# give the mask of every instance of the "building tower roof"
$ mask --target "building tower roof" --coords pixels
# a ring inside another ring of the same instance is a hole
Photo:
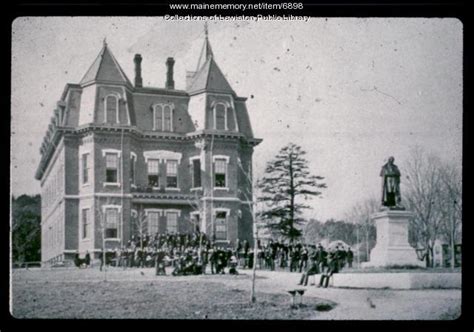
[[[102,81],[127,84],[131,86],[132,85],[130,81],[116,60],[107,44],[106,40],[104,39],[103,47],[97,57],[80,82],[81,85],[96,81]]]
[[[235,94],[233,90],[217,64],[214,60],[214,55],[209,40],[207,22],[205,24],[205,39],[198,62],[197,68],[192,81],[188,89],[188,93],[192,93],[200,91],[214,91],[231,93]]]

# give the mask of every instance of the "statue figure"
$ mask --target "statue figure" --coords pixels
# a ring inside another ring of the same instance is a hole
[[[389,157],[388,161],[382,168],[380,175],[382,178],[382,205],[389,208],[393,208],[404,209],[401,205],[400,184],[400,172],[398,168],[394,163],[394,157]]]

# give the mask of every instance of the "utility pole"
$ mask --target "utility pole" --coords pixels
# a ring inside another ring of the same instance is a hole
[[[214,213],[214,199],[213,195],[214,189],[214,180],[215,182],[214,173],[213,151],[214,141],[214,135],[215,134],[211,133],[210,157],[210,177],[211,203],[211,226],[212,242],[214,245],[215,237],[215,227],[214,222],[215,218]]]
[[[454,199],[453,204],[453,211],[451,221],[451,269],[454,270],[455,266],[455,216],[456,206],[456,202]]]
[[[120,248],[124,247],[123,246],[123,234],[124,214],[124,167],[125,157],[123,149],[124,132],[124,128],[122,126],[121,135],[121,154],[122,158],[121,163],[121,214],[120,235]]]
[[[251,302],[254,303],[256,302],[255,288],[256,272],[257,259],[258,251],[257,242],[258,244],[258,232],[256,220],[255,207],[255,201],[252,201],[252,214],[253,222],[254,244],[254,255],[252,271],[252,285],[251,298]]]
[[[246,200],[248,205],[252,212],[252,216],[253,222],[252,224],[253,228],[253,235],[254,239],[253,248],[253,257],[254,255],[252,270],[252,276],[251,299],[251,303],[255,303],[256,301],[255,285],[256,277],[256,271],[258,251],[258,230],[256,216],[256,202],[254,190],[253,179],[253,174],[251,174],[251,166],[249,166],[248,174],[245,170],[242,165],[240,158],[237,163],[242,172],[247,180],[249,184],[249,188],[251,189],[252,196],[250,197],[243,191],[242,193]],[[250,198],[252,199],[250,202]]]

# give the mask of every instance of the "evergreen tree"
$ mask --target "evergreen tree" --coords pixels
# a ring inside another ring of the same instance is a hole
[[[26,195],[22,195],[17,198],[12,197],[12,260],[19,263],[26,262],[37,262],[41,260],[40,249],[41,251],[41,199],[40,195],[30,196]]]
[[[265,221],[268,227],[275,229],[283,236],[290,239],[292,241],[301,236],[302,232],[296,226],[301,224],[305,221],[301,216],[303,210],[311,208],[303,203],[307,199],[321,195],[319,189],[326,188],[326,184],[321,182],[324,178],[320,176],[311,175],[309,169],[307,160],[303,156],[307,153],[299,146],[291,143],[281,149],[274,159],[267,164],[265,174],[258,184],[261,194],[258,200],[265,203],[263,210],[260,214],[261,219]]]

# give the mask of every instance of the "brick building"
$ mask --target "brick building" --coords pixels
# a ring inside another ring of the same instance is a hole
[[[144,87],[142,83],[141,55],[134,56],[135,72],[134,85],[127,77],[105,42],[101,51],[82,79],[79,84],[67,84],[55,110],[41,147],[41,159],[35,177],[41,181],[42,199],[42,262],[53,262],[71,258],[76,251],[98,254],[105,238],[105,246],[109,249],[122,245],[141,230],[150,234],[169,232],[187,233],[200,228],[219,243],[233,245],[237,238],[252,241],[251,186],[249,180],[252,168],[252,155],[255,147],[262,140],[254,138],[246,106],[246,98],[237,96],[217,65],[206,32],[206,36],[196,72],[186,72],[186,91],[174,89],[173,58],[166,59],[167,70],[165,88]]]

